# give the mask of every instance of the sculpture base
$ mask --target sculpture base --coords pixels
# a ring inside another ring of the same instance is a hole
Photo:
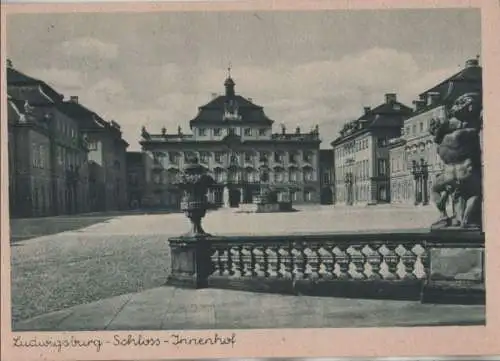
[[[186,288],[204,288],[208,286],[207,281],[208,274],[211,274],[210,243],[207,239],[210,235],[196,236],[184,235],[186,236],[177,237],[169,239],[170,254],[171,260],[171,273],[166,281],[168,285]]]
[[[430,263],[427,281],[423,289],[422,300],[423,303],[446,303],[469,304],[485,304],[484,263],[484,249],[474,248],[457,248],[451,247],[438,247],[429,249],[429,257]]]

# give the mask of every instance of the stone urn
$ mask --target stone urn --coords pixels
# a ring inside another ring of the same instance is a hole
[[[191,230],[182,236],[185,237],[205,237],[210,235],[204,231],[201,223],[209,206],[207,195],[208,188],[215,183],[214,179],[207,174],[207,169],[198,163],[198,159],[194,157],[190,159],[180,175],[177,185],[183,193],[181,203],[181,209],[185,214],[191,223]]]

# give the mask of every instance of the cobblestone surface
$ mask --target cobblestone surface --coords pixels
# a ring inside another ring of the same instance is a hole
[[[169,257],[167,241],[168,237],[184,233],[189,227],[189,221],[181,214],[155,214],[118,216],[86,228],[16,242],[11,246],[12,282],[12,318],[16,321],[86,303],[121,295],[163,286],[168,275]],[[419,208],[382,206],[357,208],[334,208],[330,206],[312,206],[302,208],[299,212],[275,214],[237,214],[229,210],[221,210],[208,213],[204,223],[206,230],[214,234],[228,235],[233,234],[275,234],[313,232],[323,232],[412,228],[427,228],[435,217],[435,212],[431,207]],[[47,218],[44,222],[58,222],[57,218]]]

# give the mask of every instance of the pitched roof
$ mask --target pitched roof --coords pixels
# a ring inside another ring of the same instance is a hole
[[[42,104],[47,103],[49,99],[53,102],[58,102],[62,100],[64,96],[56,91],[46,83],[38,79],[29,76],[11,67],[7,67],[7,83],[11,88],[8,92],[13,93],[16,91],[11,87],[22,86],[40,86],[40,91],[35,93],[31,92],[25,93],[20,97],[18,93],[12,95],[17,98],[22,98],[23,100],[27,100],[31,103],[36,104]]]
[[[109,124],[97,114],[84,106],[78,103],[70,101],[64,101],[57,105],[59,110],[78,121],[80,128],[85,131],[92,130],[98,130],[108,128]]]
[[[226,105],[232,100],[238,107],[238,115],[241,116],[241,120],[237,120],[237,122],[249,123],[256,124],[271,125],[273,122],[264,112],[262,107],[255,104],[249,100],[239,95],[228,97],[225,95],[220,95],[205,105],[200,107],[197,115],[189,122],[190,127],[201,123],[214,124],[228,122],[232,120],[226,121],[223,120]]]
[[[397,101],[387,101],[374,108],[366,111],[364,114],[357,119],[346,124],[347,126],[352,125],[352,131],[346,134],[342,134],[330,144],[335,145],[347,139],[353,138],[355,136],[375,128],[384,128],[388,127],[395,128],[401,127],[405,118],[413,113],[413,109]]]
[[[477,83],[482,86],[482,68],[479,64],[477,60],[473,59],[474,60],[468,60],[465,68],[456,73],[434,86],[418,95],[421,97],[425,97],[428,93],[435,92],[440,94],[440,98],[443,99],[447,97],[453,100],[456,96],[453,91],[449,94],[450,88],[450,82],[466,82]]]

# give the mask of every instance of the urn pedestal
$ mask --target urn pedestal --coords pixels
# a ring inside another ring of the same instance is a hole
[[[169,239],[169,243],[171,258],[171,272],[166,283],[169,285],[186,288],[203,288],[207,287],[207,282],[208,276],[212,273],[210,255],[210,244],[209,239],[197,237],[178,237]]]

